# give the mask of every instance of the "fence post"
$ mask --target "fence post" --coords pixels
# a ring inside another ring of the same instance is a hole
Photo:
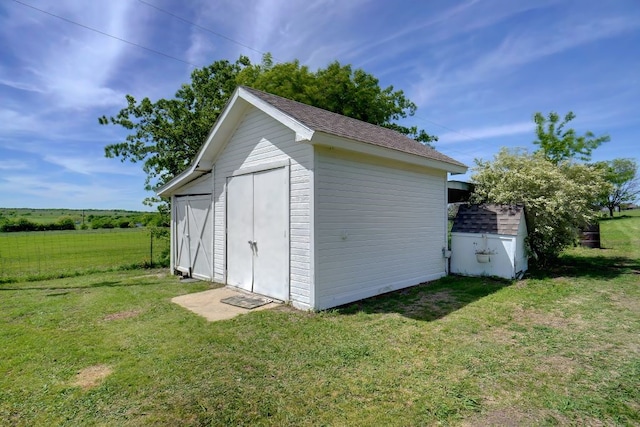
[[[150,230],[150,268],[153,268],[153,230]]]

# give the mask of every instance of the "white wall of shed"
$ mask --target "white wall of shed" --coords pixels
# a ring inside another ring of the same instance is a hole
[[[211,173],[207,173],[190,182],[176,190],[173,194],[175,196],[183,195],[206,194],[211,194],[213,191],[213,179]]]
[[[314,176],[315,188],[315,308],[324,309],[443,277],[446,273],[446,262],[441,249],[447,245],[446,220],[446,172],[348,153],[317,146]]]
[[[514,278],[516,272],[514,267],[517,249],[517,236],[491,234],[465,233],[453,232],[451,235],[451,265],[450,269],[451,273],[472,276],[495,276],[509,279]],[[478,262],[476,255],[476,250],[489,250],[493,252],[490,256],[490,262],[484,263]]]
[[[289,161],[290,167],[290,292],[292,305],[302,309],[311,308],[312,275],[311,268],[310,198],[311,198],[310,170],[313,164],[313,147],[307,143],[295,141],[295,133],[260,110],[251,107],[215,161],[214,188],[214,280],[225,283],[226,243],[226,187],[227,178],[244,169],[260,170],[262,164],[266,166],[275,162]]]

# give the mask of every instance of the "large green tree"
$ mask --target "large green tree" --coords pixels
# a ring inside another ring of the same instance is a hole
[[[614,210],[626,202],[633,202],[640,194],[640,183],[637,174],[638,167],[635,160],[627,158],[619,158],[609,161],[596,163],[596,166],[603,169],[605,180],[611,185],[602,194],[600,205],[609,209],[610,217],[613,217]]]
[[[323,68],[313,71],[296,61],[274,64],[270,55],[265,55],[261,64],[252,64],[247,57],[242,56],[234,62],[222,60],[192,72],[190,83],[182,85],[173,98],[153,101],[146,97],[139,101],[130,95],[126,96],[127,105],[114,116],[103,116],[98,119],[100,124],[121,126],[129,132],[124,141],[106,145],[105,152],[107,157],[118,158],[122,161],[143,162],[143,169],[147,175],[146,187],[149,191],[162,185],[184,170],[199,150],[212,126],[231,95],[238,85],[245,85],[354,118],[395,129],[419,141],[428,144],[438,139],[415,127],[405,127],[396,122],[415,113],[416,105],[404,96],[403,91],[391,87],[381,88],[378,79],[362,70],[334,62]]]
[[[503,149],[490,161],[476,160],[476,165],[473,170],[472,180],[475,185],[472,201],[476,203],[524,204],[528,229],[528,245],[531,254],[540,265],[545,265],[557,258],[561,251],[575,242],[578,229],[592,221],[598,214],[594,207],[598,201],[598,196],[607,185],[603,178],[601,169],[595,166],[570,162],[553,163],[540,152],[532,154],[525,151],[511,151]]]
[[[555,164],[559,163],[566,160],[576,160],[589,161],[593,150],[599,147],[601,144],[610,140],[609,136],[605,135],[597,137],[590,131],[581,136],[577,134],[575,130],[571,128],[566,128],[567,124],[576,117],[574,113],[569,111],[561,122],[560,117],[556,112],[550,112],[546,117],[540,112],[535,113],[533,118],[536,125],[536,131],[537,139],[533,142],[540,147],[538,152],[542,153],[547,160]]]

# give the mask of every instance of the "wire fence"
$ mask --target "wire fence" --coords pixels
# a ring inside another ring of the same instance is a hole
[[[168,261],[169,241],[167,229],[158,229],[136,228],[134,229],[113,229],[0,233],[0,281],[27,280],[75,275],[93,271],[103,271],[134,266],[149,267],[166,265]]]

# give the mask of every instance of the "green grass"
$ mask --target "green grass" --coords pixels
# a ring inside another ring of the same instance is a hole
[[[90,230],[0,233],[0,283],[75,275],[92,271],[104,271],[125,266],[149,264],[151,259],[151,238],[149,229],[112,229],[108,230]],[[153,238],[153,262],[159,262],[162,251],[168,247],[168,239]]]
[[[15,425],[295,425],[636,425],[640,424],[640,217],[628,217],[602,222],[603,250],[572,249],[563,255],[564,266],[549,271],[533,272],[528,279],[513,284],[484,278],[449,278],[320,313],[308,313],[286,308],[256,312],[226,321],[210,323],[170,302],[172,296],[210,288],[206,283],[185,284],[158,271],[112,272],[65,279],[0,285],[0,424]],[[109,375],[84,388],[76,384],[78,372],[91,366]]]

